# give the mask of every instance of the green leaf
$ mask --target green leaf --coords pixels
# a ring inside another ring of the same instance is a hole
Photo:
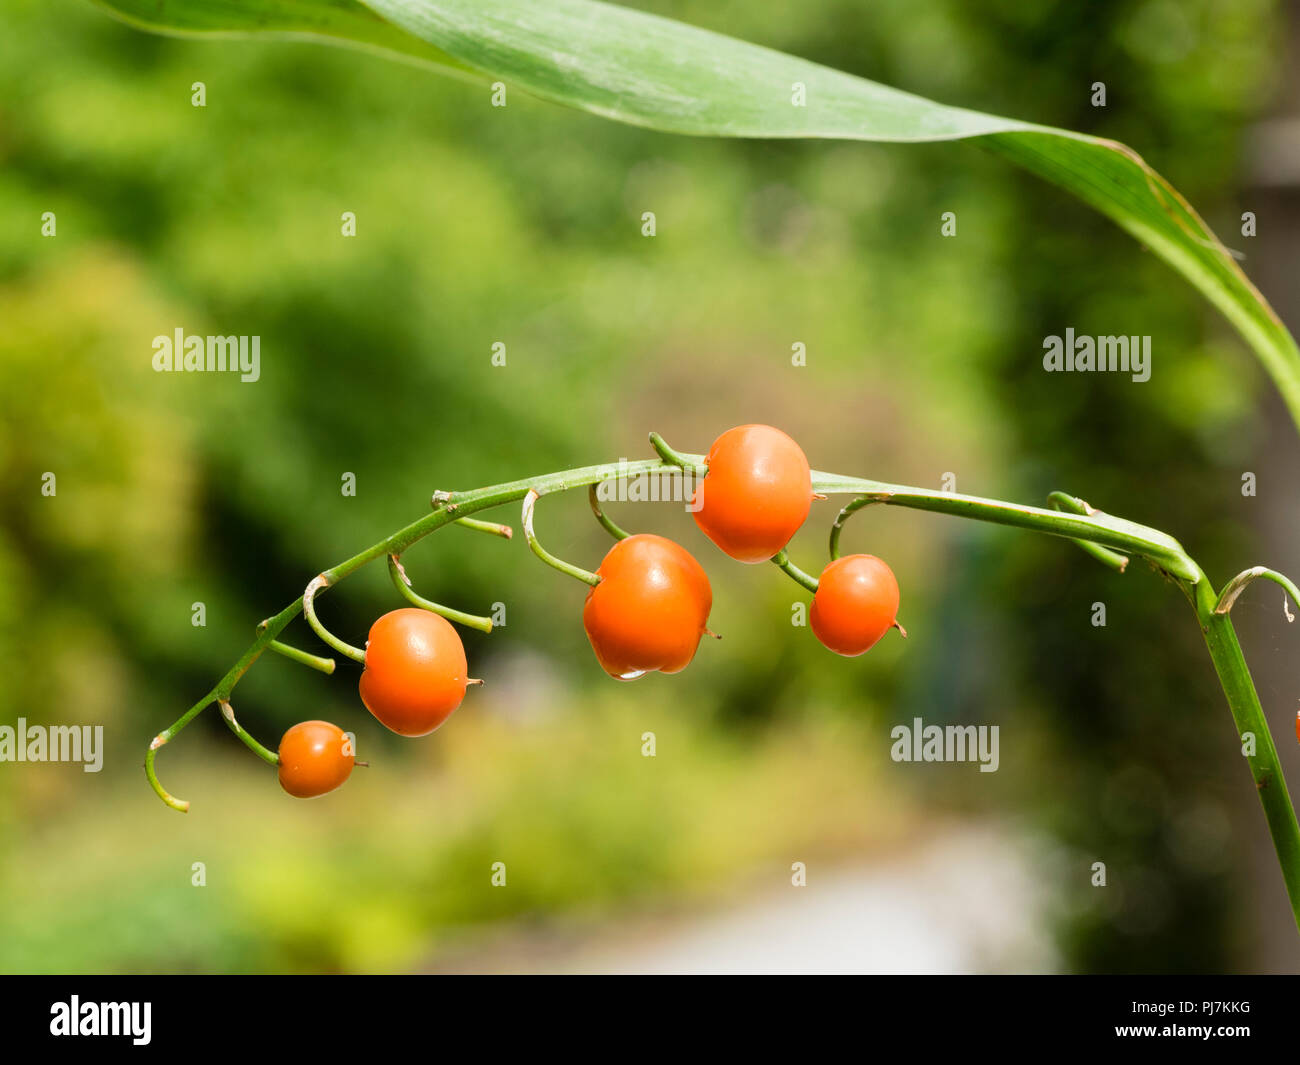
[[[1289,332],[1231,255],[1182,196],[1133,150],[1118,142],[948,106],[801,59],[675,21],[594,0],[108,0],[96,0],[134,24],[166,32],[271,33],[349,43],[437,66],[446,71],[505,81],[537,96],[620,121],[678,134],[760,138],[806,138],[914,142],[970,138],[1066,190],[1109,217],[1176,269],[1228,318],[1260,358],[1300,427],[1300,350]],[[802,86],[804,106],[793,105],[795,86]]]
[[[315,40],[378,52],[424,65],[443,68],[443,73],[477,77],[466,65],[432,45],[391,24],[355,0],[91,0],[134,27],[171,35],[230,37],[258,34]]]

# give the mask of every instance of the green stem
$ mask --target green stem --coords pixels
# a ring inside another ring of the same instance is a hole
[[[707,474],[707,467],[703,461],[703,457],[679,452],[669,446],[662,436],[656,432],[649,432],[649,440],[652,446],[665,463],[679,467],[685,471],[701,476]]]
[[[867,506],[879,504],[883,501],[863,496],[853,501],[843,507],[832,524],[829,537],[829,554],[832,561],[841,558],[839,542],[842,530],[845,523],[851,515]]]
[[[603,513],[598,496],[599,484],[594,483],[589,486],[588,495],[589,503],[594,515],[605,530],[611,534],[616,540],[626,539],[629,534]]]
[[[819,585],[818,579],[805,572],[790,561],[785,550],[781,550],[769,560],[809,592],[815,594]]]
[[[321,640],[345,656],[364,665],[365,661],[365,654],[363,650],[347,643],[329,632],[319,620],[315,611],[314,600],[317,593],[328,588],[333,582],[326,573],[321,573],[309,583],[302,597],[302,609],[308,623]]]
[[[814,471],[812,477],[814,490],[830,494],[853,493],[863,496],[861,504],[876,503],[919,509],[1041,532],[1051,535],[1098,544],[1126,554],[1142,556],[1172,577],[1192,584],[1204,577],[1178,541],[1163,532],[1098,511],[1078,515],[950,492],[902,486]]]
[[[1247,586],[1255,579],[1262,578],[1270,580],[1280,585],[1295,602],[1300,606],[1300,591],[1292,581],[1284,575],[1262,566],[1257,566],[1244,571],[1229,581],[1220,594],[1215,607],[1215,614],[1228,614],[1237,599]],[[1288,622],[1295,620],[1287,610],[1286,615]]]
[[[188,801],[175,798],[161,784],[156,774],[155,763],[156,752],[179,732],[216,698],[216,688],[205,695],[169,727],[155,736],[146,752],[145,761],[145,770],[147,779],[155,792],[166,805],[181,812],[187,812],[190,805]]]
[[[535,488],[525,494],[522,511],[522,524],[529,547],[537,557],[558,571],[581,581],[593,587],[599,584],[601,579],[597,574],[562,560],[548,552],[540,544],[533,529],[534,507],[539,495]]]
[[[1207,579],[1196,584],[1191,598],[1199,619],[1204,637],[1235,723],[1276,851],[1296,923],[1300,930],[1300,830],[1268,724],[1228,613],[1217,610],[1219,603]],[[1254,754],[1245,753],[1252,737]]]
[[[1215,612],[1221,601],[1203,572],[1172,536],[1089,508],[1086,513],[1076,515],[950,493],[888,485],[814,472],[813,487],[825,492],[860,491],[865,500],[932,511],[1033,530],[1109,548],[1145,558],[1159,570],[1178,580],[1194,605],[1209,650],[1240,735],[1253,734],[1256,753],[1248,757],[1297,924],[1300,930],[1300,831],[1271,735],[1233,628],[1226,614]]]
[[[469,529],[493,535],[509,540],[513,538],[513,530],[511,526],[499,523],[483,521],[466,517],[455,519],[454,524]]]
[[[1125,555],[1085,540],[1075,540],[1076,544],[1088,554],[1116,572],[1124,573],[1130,559]],[[1054,509],[1077,514],[1092,514],[1098,512],[1084,501],[1060,491],[1049,493],[1049,502]]]
[[[272,650],[289,659],[329,675],[334,673],[336,666],[335,660],[316,656],[276,640],[272,640],[267,646]]]
[[[402,596],[416,607],[432,612],[450,620],[485,633],[492,633],[493,625],[490,618],[472,615],[427,600],[415,593],[398,556],[388,555],[388,568],[392,582]]]
[[[219,704],[222,712],[222,716],[233,733],[252,751],[269,764],[278,766],[280,761],[277,753],[272,752],[263,746],[242,727],[235,718],[233,708],[230,702],[225,700],[220,700]]]

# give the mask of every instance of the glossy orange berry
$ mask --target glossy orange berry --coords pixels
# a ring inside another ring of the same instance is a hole
[[[359,682],[360,697],[369,711],[387,728],[403,736],[423,736],[437,729],[462,702],[469,681],[464,647],[454,627],[441,616],[419,608],[401,608],[383,615],[371,626],[365,654],[365,667]]]
[[[606,555],[596,573],[602,580],[588,593],[583,612],[584,627],[599,663],[612,677],[630,680],[652,671],[678,673],[690,663],[705,631],[713,600],[709,581],[701,565],[682,546],[654,534],[635,534],[619,541]]]
[[[747,564],[766,561],[783,549],[808,516],[813,496],[809,464],[800,446],[785,433],[770,426],[753,424],[732,428],[717,438],[706,456],[707,473],[697,488],[693,501],[694,517],[701,530],[728,555]]]
[[[855,554],[832,561],[822,572],[810,611],[810,624],[818,640],[830,650],[845,656],[857,656],[867,651],[895,624],[899,603],[899,589],[894,575],[886,563],[873,555]]]
[[[290,795],[301,798],[310,798],[325,794],[339,787],[348,779],[354,764],[354,753],[350,739],[339,727],[325,721],[311,720],[294,725],[284,735],[280,743],[278,775],[281,786]]]

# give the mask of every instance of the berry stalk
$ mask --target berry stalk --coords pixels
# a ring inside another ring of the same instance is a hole
[[[1276,580],[1294,594],[1292,582],[1260,567],[1244,572],[1218,595],[1201,569],[1174,538],[1158,530],[1101,512],[1072,496],[1054,492],[1051,509],[812,471],[811,488],[818,494],[850,494],[858,498],[841,512],[832,532],[832,554],[838,554],[838,539],[845,517],[870,503],[907,507],[1028,530],[1072,540],[1108,566],[1122,572],[1129,558],[1141,558],[1181,587],[1193,607],[1243,745],[1242,750],[1256,784],[1297,923],[1300,928],[1300,830],[1268,725],[1227,611],[1243,587],[1256,576]],[[439,492],[432,512],[319,575],[306,592],[260,625],[254,642],[209,692],[152,741],[145,760],[146,774],[153,789],[168,806],[184,812],[189,804],[170,795],[159,782],[154,765],[157,752],[212,702],[228,703],[233,687],[299,614],[311,609],[311,593],[331,586],[374,560],[402,554],[409,547],[448,524],[459,523],[480,511],[606,481],[675,469],[703,470],[703,456],[676,452],[657,436],[651,437],[660,459],[593,465],[461,492]],[[525,532],[531,534],[531,513],[525,514]],[[787,558],[785,571],[795,577]]]

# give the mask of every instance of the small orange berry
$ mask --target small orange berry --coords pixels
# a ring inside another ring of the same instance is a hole
[[[899,589],[892,571],[881,559],[871,555],[857,554],[834,560],[823,570],[812,603],[809,620],[815,635],[824,646],[841,655],[856,656],[866,652],[895,624],[899,603]]]
[[[310,798],[325,794],[339,787],[348,779],[354,764],[354,754],[350,738],[338,727],[325,721],[311,720],[294,725],[284,735],[280,743],[278,775],[281,786],[290,795],[301,798]]]

